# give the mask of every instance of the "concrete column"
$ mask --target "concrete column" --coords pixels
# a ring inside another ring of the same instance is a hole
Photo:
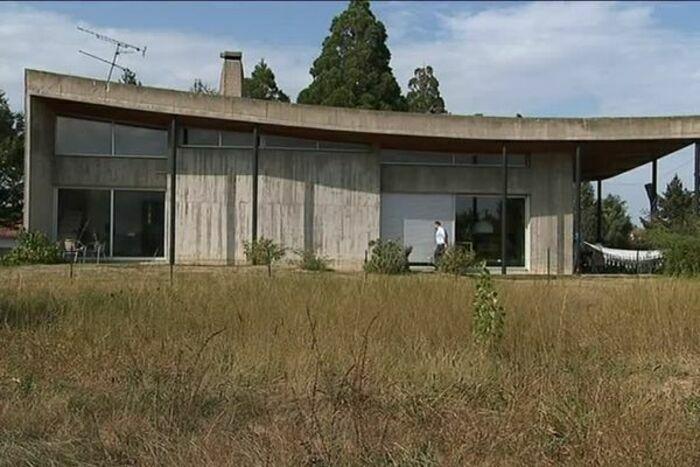
[[[596,241],[601,244],[603,240],[602,227],[602,180],[598,179],[597,182],[597,193],[596,216]]]
[[[507,206],[508,184],[508,175],[507,152],[506,145],[503,143],[502,150],[502,208],[501,217],[502,215],[501,224],[501,273],[505,276],[507,273],[507,243],[506,239],[507,223]]]
[[[581,197],[580,193],[581,189],[581,147],[580,144],[576,146],[574,165],[574,266],[574,274],[580,274],[581,238]]]
[[[694,161],[695,159],[694,178],[694,194],[696,213],[700,214],[700,142],[696,141],[695,144],[695,154]]]
[[[254,141],[253,146],[252,175],[251,173],[252,181],[252,199],[251,203],[252,207],[252,216],[251,214],[252,228],[251,237],[253,242],[257,241],[258,231],[258,218],[259,204],[258,200],[259,194],[259,190],[258,186],[259,180],[259,151],[260,137],[258,124],[253,127],[253,137]]]
[[[177,121],[177,117],[173,117],[170,128],[170,144],[171,148],[170,169],[170,186],[169,241],[169,263],[171,267],[171,280],[172,278],[172,267],[175,262],[175,244],[176,212],[175,208],[176,204],[176,182],[177,160],[177,134],[178,128]]]
[[[658,184],[657,186],[658,178],[658,160],[656,159],[652,161],[652,169],[650,201],[650,212],[651,218],[654,218],[657,212],[658,204]]]

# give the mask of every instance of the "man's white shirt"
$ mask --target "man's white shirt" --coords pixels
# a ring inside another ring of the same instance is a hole
[[[435,233],[435,241],[437,245],[445,245],[446,243],[446,238],[447,236],[444,227],[440,226],[438,226]]]

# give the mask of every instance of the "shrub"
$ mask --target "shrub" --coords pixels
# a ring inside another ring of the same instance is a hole
[[[490,274],[484,263],[481,264],[481,272],[477,281],[475,294],[473,304],[473,333],[476,341],[489,347],[494,348],[498,346],[503,336],[505,323],[505,311],[503,307],[499,302],[498,294],[495,288]]]
[[[657,227],[649,230],[648,237],[652,244],[663,252],[663,269],[664,273],[674,276],[693,276],[700,275],[700,228],[695,232],[675,232],[666,228],[661,227]]]
[[[22,230],[17,237],[17,243],[14,249],[2,258],[2,264],[9,265],[36,264],[55,264],[63,261],[61,249],[56,244],[52,242],[42,233],[38,231],[34,231]]]
[[[313,271],[325,271],[329,270],[328,263],[330,262],[327,258],[319,256],[311,249],[305,250],[298,250],[295,252],[299,257],[297,264],[302,270]]]
[[[244,253],[248,262],[253,265],[269,265],[283,258],[286,252],[285,248],[275,243],[270,239],[262,237],[251,242],[244,241]]]
[[[392,240],[377,239],[372,241],[368,245],[370,249],[370,257],[364,266],[365,271],[370,273],[393,274],[402,274],[409,271],[408,255],[411,249],[405,248],[397,242]]]
[[[467,273],[470,268],[475,264],[475,253],[470,249],[462,245],[453,245],[448,247],[440,258],[437,267],[438,271],[445,273],[457,275],[463,275]]]

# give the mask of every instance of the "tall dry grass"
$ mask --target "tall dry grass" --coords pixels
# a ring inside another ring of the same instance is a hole
[[[62,267],[0,269],[0,464],[287,465],[418,465],[517,464],[698,465],[700,459],[700,283],[687,280],[584,279],[496,281],[506,310],[506,329],[500,353],[484,352],[472,343],[471,323],[472,280],[428,275],[397,277],[279,272],[269,280],[263,271],[244,269],[180,269],[171,287],[166,270],[158,267],[84,267],[70,281]]]

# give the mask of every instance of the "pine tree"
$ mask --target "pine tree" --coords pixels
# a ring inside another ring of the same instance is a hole
[[[142,84],[137,78],[136,74],[132,70],[128,69],[124,69],[120,81],[121,83],[130,85],[141,86]]]
[[[445,104],[440,94],[439,87],[439,82],[434,75],[432,66],[426,66],[415,69],[413,78],[410,79],[408,85],[409,91],[406,96],[408,110],[412,112],[437,114],[446,113]]]
[[[307,104],[389,110],[406,110],[405,99],[389,65],[391,56],[386,44],[387,36],[385,26],[373,14],[368,0],[351,0],[347,9],[333,19],[330,29],[330,33],[324,40],[321,53],[314,63],[310,70],[313,80],[309,86],[300,92],[296,102]]]
[[[284,102],[290,102],[289,97],[281,90],[277,87],[275,76],[273,72],[262,58],[259,63],[255,66],[250,78],[245,78],[243,85],[243,96],[257,99],[274,100]]]
[[[14,226],[21,220],[23,203],[24,142],[24,120],[21,114],[12,112],[4,93],[0,90],[0,225],[9,226]]]
[[[684,188],[683,184],[677,173],[668,184],[665,191],[658,199],[658,209],[655,221],[668,228],[675,230],[682,230],[688,227],[694,218],[693,205],[693,193]]]
[[[634,227],[631,221],[626,202],[616,195],[608,194],[602,201],[602,242],[605,246],[615,248],[626,248],[630,246],[630,236]],[[581,190],[581,228],[582,240],[591,243],[597,243],[597,200],[592,183],[582,183]]]

